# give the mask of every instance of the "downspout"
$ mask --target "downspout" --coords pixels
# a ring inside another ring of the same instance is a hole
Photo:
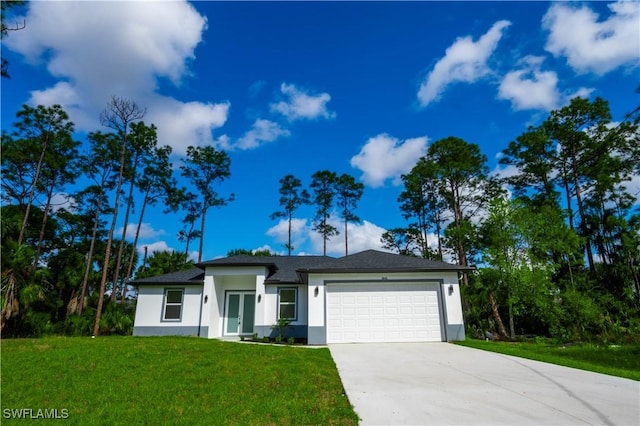
[[[204,299],[204,280],[203,283],[201,297],[200,310],[199,315],[199,319],[197,336],[200,337],[201,337],[201,326],[203,309]]]
[[[442,314],[441,318],[442,322],[441,328],[442,332],[443,342],[449,342],[448,337],[447,328],[448,324],[447,305],[445,286],[444,279],[438,279],[439,283],[438,287],[441,305],[442,309],[441,310]]]

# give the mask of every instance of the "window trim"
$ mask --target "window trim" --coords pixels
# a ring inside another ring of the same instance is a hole
[[[283,303],[287,305],[294,305],[294,316],[291,318],[285,318],[292,321],[298,321],[298,311],[297,307],[298,303],[298,287],[279,287],[277,292],[278,296],[277,311],[277,319],[280,319],[281,307]],[[294,290],[294,302],[282,302],[281,297],[281,290]]]
[[[184,309],[184,302],[185,288],[165,288],[164,291],[163,308],[161,314],[161,322],[182,322],[182,316]],[[179,318],[166,318],[167,310],[167,306],[180,306],[180,313]],[[181,295],[180,303],[168,302],[168,295],[170,291],[179,291]]]

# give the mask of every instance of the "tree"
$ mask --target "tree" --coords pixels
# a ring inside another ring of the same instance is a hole
[[[140,108],[136,103],[130,100],[113,96],[105,109],[102,113],[100,118],[103,125],[115,130],[121,142],[120,147],[120,157],[118,177],[116,185],[115,198],[112,213],[112,219],[107,240],[101,278],[98,303],[93,331],[93,335],[98,335],[100,328],[100,320],[104,299],[112,242],[118,215],[119,203],[128,152],[128,138],[130,125],[142,119],[147,111]]]
[[[227,252],[227,257],[243,255],[250,256],[261,257],[276,256],[276,254],[271,252],[269,249],[256,249],[252,250],[239,248],[241,249],[233,249]]]
[[[10,8],[24,5],[25,1],[21,0],[2,0],[0,3],[1,6],[0,19],[1,17],[0,40],[5,38],[8,35],[9,31],[16,31],[24,29],[26,26],[26,20],[21,24],[17,23],[11,27],[7,25],[5,21],[5,17],[7,12]],[[1,60],[0,72],[1,76],[5,78],[9,78],[10,76],[8,72],[8,61],[4,56]]]
[[[70,133],[65,132],[56,134],[52,137],[49,147],[43,159],[43,168],[40,176],[40,180],[37,184],[40,189],[44,194],[45,198],[43,209],[44,213],[39,235],[33,267],[35,270],[39,264],[43,246],[47,222],[52,210],[52,201],[57,192],[63,190],[66,185],[75,182],[75,180],[80,174],[78,155],[78,147],[80,143],[72,139]]]
[[[532,209],[522,200],[510,201],[500,196],[491,201],[487,219],[483,222],[480,232],[483,243],[483,263],[492,267],[491,271],[484,271],[484,284],[500,334],[506,337],[506,333],[498,310],[499,300],[505,300],[509,322],[509,338],[515,339],[516,330],[515,321],[516,316],[541,319],[548,318],[553,309],[554,297],[557,292],[557,287],[553,282],[553,277],[557,275],[563,263],[553,260],[558,258],[554,253],[568,255],[579,250],[579,240],[576,234],[564,224],[560,210],[556,207],[548,206]]]
[[[394,228],[384,232],[381,237],[381,241],[383,248],[394,251],[401,255],[417,257],[426,257],[423,252],[424,245],[422,241],[422,234],[420,230],[415,227],[410,226],[406,228]]]
[[[196,188],[200,202],[198,215],[200,219],[200,227],[199,231],[200,241],[198,259],[201,263],[202,257],[206,214],[211,207],[221,207],[233,200],[233,194],[227,199],[220,196],[213,186],[216,182],[221,182],[230,176],[230,157],[223,151],[219,151],[211,146],[199,147],[189,146],[187,149],[186,159],[182,160],[184,164],[180,167],[182,171],[182,175],[191,181],[192,185]]]
[[[11,180],[19,180],[18,187],[27,188],[26,194],[26,202],[23,223],[17,243],[22,244],[32,205],[38,190],[42,188],[40,185],[42,169],[45,162],[45,157],[50,149],[50,144],[57,140],[69,140],[74,127],[67,114],[60,105],[54,105],[50,107],[39,105],[34,108],[24,105],[17,115],[19,121],[13,124],[15,129],[14,136],[20,140],[3,138],[3,184],[6,176]],[[9,164],[5,163],[6,154],[10,154]],[[10,149],[4,152],[5,144],[10,144]],[[3,189],[8,187],[11,183],[3,185]],[[23,172],[25,167],[29,172]],[[5,164],[8,166],[5,171]],[[25,183],[25,178],[29,180]]]
[[[123,228],[116,258],[116,265],[112,282],[111,300],[115,302],[117,295],[117,290],[119,279],[119,273],[129,222],[129,218],[133,204],[133,193],[140,175],[139,167],[152,153],[157,144],[157,140],[156,129],[154,125],[146,126],[143,122],[131,123],[131,132],[129,136],[129,161],[127,162],[126,175],[129,182],[129,190],[126,199],[126,204],[125,213],[123,221]],[[124,289],[126,283],[123,286],[122,294],[127,293]],[[134,248],[137,241],[137,237],[134,243]],[[127,277],[123,280],[126,282]]]
[[[136,250],[140,232],[146,208],[149,205],[154,205],[163,198],[165,199],[171,195],[177,183],[175,179],[172,175],[172,169],[169,158],[172,150],[169,146],[155,148],[152,156],[146,158],[142,175],[138,183],[139,188],[143,193],[143,199],[138,222],[134,238],[133,245],[134,249],[131,253],[129,260],[121,297],[121,301],[125,301],[128,283],[133,271],[134,264],[136,259]],[[172,204],[168,202],[167,205]]]
[[[419,159],[417,163],[408,174],[401,176],[405,188],[398,198],[403,217],[408,220],[414,218],[416,222],[411,223],[409,227],[412,231],[417,230],[420,234],[420,238],[415,240],[420,246],[422,257],[431,257],[433,252],[428,245],[427,236],[431,230],[435,233],[437,240],[437,259],[441,261],[443,257],[442,236],[442,227],[444,212],[446,204],[440,190],[441,184],[436,175],[437,165],[433,160],[425,156]]]
[[[629,179],[640,160],[637,141],[637,123],[626,120],[616,126],[612,125],[608,103],[599,97],[592,101],[578,97],[571,100],[568,106],[551,112],[548,118],[538,127],[532,128],[512,142],[504,152],[500,163],[516,166],[519,172],[508,181],[515,186],[517,196],[531,200],[536,204],[558,205],[562,193],[562,201],[566,203],[566,215],[569,227],[579,233],[584,239],[583,247],[592,278],[596,272],[595,248],[601,258],[608,255],[608,248],[601,243],[610,236],[602,235],[609,232],[599,225],[607,216],[616,221],[628,215],[630,205],[627,194],[621,187],[622,182]],[[610,209],[610,205],[617,205],[620,209]]]
[[[336,173],[326,170],[316,172],[312,176],[312,181],[310,187],[312,191],[311,199],[311,203],[316,206],[316,212],[313,221],[313,230],[321,234],[323,238],[323,255],[326,255],[326,248],[327,242],[331,237],[339,234],[338,230],[328,222],[333,209],[335,194],[335,186],[338,179]]]
[[[138,279],[157,276],[169,273],[192,269],[194,266],[193,261],[189,260],[187,256],[183,253],[174,251],[163,251],[161,252],[154,252],[147,260],[146,264],[141,265],[136,274],[136,278]]]
[[[491,181],[488,177],[487,159],[480,151],[478,146],[455,137],[449,137],[435,142],[430,146],[427,154],[429,158],[436,166],[433,176],[439,183],[438,190],[451,214],[453,220],[447,227],[445,235],[454,251],[458,263],[463,266],[469,266],[469,255],[473,247],[476,234],[476,225],[471,221],[482,209],[486,208],[488,201],[496,196],[500,191],[496,182]],[[467,284],[468,278],[466,272],[462,277]]]
[[[349,222],[359,222],[360,220],[358,216],[354,214],[358,202],[363,194],[364,186],[362,183],[357,182],[353,176],[347,174],[343,174],[335,181],[335,189],[337,201],[337,206],[339,210],[339,216],[343,219],[344,223],[345,249],[345,255],[348,255],[348,231],[347,227]]]
[[[302,185],[301,180],[290,174],[279,180],[281,185],[279,190],[280,194],[279,204],[282,210],[275,212],[270,215],[270,219],[286,218],[288,221],[288,242],[286,246],[290,257],[293,248],[291,240],[293,214],[301,205],[308,204],[310,201],[309,193],[304,189],[300,191]]]
[[[88,293],[89,276],[93,268],[94,252],[99,233],[103,224],[100,218],[102,214],[109,212],[107,193],[115,187],[115,180],[119,165],[118,161],[119,155],[119,141],[116,135],[109,133],[94,132],[89,134],[90,150],[88,154],[81,156],[81,167],[83,174],[91,180],[93,183],[75,195],[79,205],[87,214],[93,216],[93,223],[89,247],[85,263],[81,288],[77,300],[73,301],[68,310],[82,316],[86,301],[86,297]]]

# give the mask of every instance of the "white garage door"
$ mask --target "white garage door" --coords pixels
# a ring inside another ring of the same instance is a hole
[[[442,341],[441,322],[437,284],[400,283],[394,284],[364,283],[353,284],[328,284],[327,289],[327,343],[369,342],[409,342]]]

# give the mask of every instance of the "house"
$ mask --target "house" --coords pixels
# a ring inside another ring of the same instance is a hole
[[[465,336],[459,285],[459,273],[473,269],[441,262],[370,250],[340,258],[320,256],[281,256],[257,257],[242,255],[201,262],[194,269],[133,281],[139,290],[133,335],[139,336],[164,335],[192,335],[207,338],[247,335],[269,336],[276,332],[271,328],[281,317],[292,320],[287,336],[306,338],[309,344],[360,342],[410,342],[463,340]]]

